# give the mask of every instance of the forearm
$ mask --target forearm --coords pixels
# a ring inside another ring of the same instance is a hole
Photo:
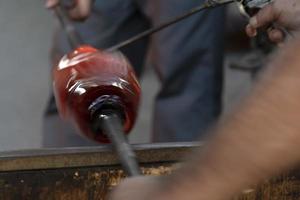
[[[283,170],[292,165],[296,164],[300,157],[300,58],[299,54],[300,46],[299,38],[279,53],[270,65],[269,69],[254,90],[251,96],[246,100],[242,106],[228,118],[220,123],[216,130],[216,136],[209,142],[205,148],[194,154],[192,160],[168,179],[164,188],[169,191],[166,195],[175,199],[197,200],[204,199],[208,199],[213,200],[230,198],[232,194],[239,192],[246,187],[274,174],[279,170]]]

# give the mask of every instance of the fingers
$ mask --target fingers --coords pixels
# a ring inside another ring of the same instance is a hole
[[[276,22],[280,15],[280,13],[276,11],[273,5],[275,4],[271,3],[270,4],[262,8],[255,16],[251,18],[249,22],[250,26],[251,26],[256,29],[261,27],[268,26],[273,23]]]
[[[272,29],[268,31],[268,35],[270,40],[275,43],[280,43],[284,41],[284,37],[285,37],[284,33],[279,29]]]
[[[268,36],[271,41],[275,43],[280,43],[284,41],[285,35],[282,30],[274,28],[270,28],[268,31]],[[247,25],[246,30],[247,35],[250,37],[255,37],[257,34],[257,30],[251,26],[249,25]]]
[[[55,6],[59,3],[59,0],[47,0],[45,5],[47,9],[48,8],[49,9],[54,7]]]
[[[249,37],[255,37],[257,34],[257,29],[270,26],[278,20],[280,16],[280,13],[275,10],[274,5],[275,4],[271,3],[270,4],[264,7],[254,16],[249,20],[249,24],[246,27],[246,32]],[[279,43],[283,42],[284,38],[284,33],[279,29],[275,28],[271,28],[269,29],[268,30],[268,34],[269,38],[272,42]]]
[[[275,10],[274,5],[275,4],[271,3],[270,4],[264,7],[254,16],[249,20],[249,23],[246,28],[246,33],[247,33],[249,37],[255,37],[257,34],[257,29],[263,27],[267,27],[274,22],[276,22],[279,17],[279,13]]]
[[[249,37],[255,37],[257,35],[257,31],[255,27],[254,29],[251,25],[248,24],[246,27],[246,32]]]
[[[80,20],[84,19],[88,17],[91,11],[91,0],[77,0],[77,2],[76,6],[72,9],[71,9],[69,13],[71,17],[71,18],[75,19]]]

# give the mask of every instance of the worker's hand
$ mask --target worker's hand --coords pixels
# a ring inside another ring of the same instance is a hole
[[[160,192],[164,187],[161,184],[161,177],[138,177],[136,178],[125,179],[111,194],[110,193],[109,200],[154,200],[152,199],[159,200],[170,200],[166,198],[163,198]]]
[[[251,37],[255,37],[257,33],[257,29],[263,27],[270,27],[274,24],[276,24],[277,28],[271,28],[268,30],[268,34],[271,41],[278,43],[283,41],[285,35],[283,30],[277,27],[281,27],[285,29],[293,35],[300,31],[300,0],[274,0],[274,1],[260,10],[256,15],[251,18],[249,23],[246,28],[247,34]]]
[[[91,9],[92,0],[74,0],[72,1],[72,5],[69,9],[69,14],[71,18],[77,20],[81,20],[85,19],[90,15]],[[65,1],[63,0],[46,0],[46,7],[50,9],[55,7],[60,2]]]

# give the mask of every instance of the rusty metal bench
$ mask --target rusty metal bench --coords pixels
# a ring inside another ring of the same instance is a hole
[[[109,146],[102,147],[80,148],[53,149],[17,151],[0,153],[0,199],[7,200],[71,200],[102,200],[110,189],[125,177],[118,163],[118,159]],[[170,174],[175,164],[179,162],[181,157],[195,147],[201,145],[194,143],[170,143],[168,144],[135,145],[134,148],[137,153],[138,159],[141,164],[144,173],[157,175]],[[249,189],[244,191],[243,195],[236,199],[243,200],[283,200],[300,199],[300,175],[295,173],[272,179],[261,186],[254,189]]]

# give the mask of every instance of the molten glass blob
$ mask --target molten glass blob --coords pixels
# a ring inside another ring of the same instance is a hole
[[[84,135],[93,140],[100,142],[108,142],[106,135],[100,131],[93,128],[93,119],[95,115],[99,115],[104,110],[110,109],[118,113],[124,124],[124,132],[127,133],[131,130],[135,122],[137,114],[140,97],[140,87],[132,68],[125,57],[120,53],[111,53],[100,51],[89,46],[82,46],[62,58],[58,66],[53,69],[53,82],[55,97],[59,112],[62,118],[71,121],[80,131]]]

